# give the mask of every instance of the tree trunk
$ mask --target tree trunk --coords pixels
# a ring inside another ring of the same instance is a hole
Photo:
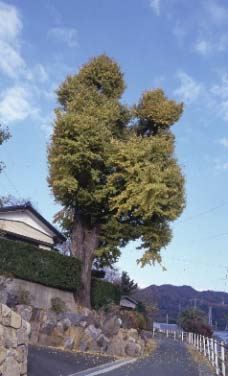
[[[81,261],[82,265],[81,276],[81,286],[78,297],[78,300],[81,305],[91,309],[91,299],[90,295],[91,289],[91,273],[93,258],[94,253],[97,248],[98,244],[98,230],[97,226],[90,228],[83,224],[83,223],[80,219],[76,219],[73,228],[72,232],[71,247],[71,255],[77,258]]]

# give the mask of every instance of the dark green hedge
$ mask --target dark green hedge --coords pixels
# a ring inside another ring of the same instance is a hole
[[[121,293],[120,288],[117,286],[109,282],[95,279],[92,279],[91,290],[91,303],[93,308],[98,309],[103,306],[107,304],[112,303],[119,304]]]
[[[65,256],[53,251],[42,250],[28,244],[11,241],[3,239],[0,239],[0,274],[7,274],[28,281],[39,283],[47,286],[75,292],[80,288],[81,274],[81,266],[80,261],[72,257]]]

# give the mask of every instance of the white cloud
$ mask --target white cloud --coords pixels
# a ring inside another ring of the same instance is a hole
[[[219,142],[220,144],[226,147],[228,147],[228,138],[225,138],[225,137],[219,140]]]
[[[198,38],[193,47],[194,50],[201,55],[205,57],[208,56],[214,56],[218,53],[221,53],[226,51],[228,47],[228,35],[226,34],[221,34],[216,36],[216,38],[212,38],[205,35],[205,37],[203,38]]]
[[[21,33],[23,26],[22,20],[18,9],[14,6],[7,4],[0,0],[0,74],[9,77],[12,81],[11,85],[7,88],[1,88],[0,95],[0,118],[2,122],[10,126],[16,123],[19,123],[29,118],[40,124],[41,129],[47,134],[48,122],[39,109],[39,101],[45,97],[47,84],[49,80],[48,74],[45,68],[42,64],[38,63],[34,66],[30,66],[26,63],[21,54]],[[48,89],[51,84],[49,81]]]
[[[48,37],[50,37],[56,40],[66,44],[68,47],[72,48],[77,46],[78,45],[77,34],[77,30],[73,28],[69,28],[57,27],[55,28],[53,28],[48,31]]]
[[[5,42],[0,40],[0,70],[7,75],[14,78],[18,76],[20,74],[25,71],[26,65],[23,59],[18,51],[13,47],[9,44]]]
[[[19,13],[16,7],[11,5],[9,5],[0,1],[0,38],[9,39],[15,39],[22,28],[22,24]]]
[[[174,27],[172,31],[173,34],[176,38],[179,44],[179,45],[183,45],[184,40],[188,33],[187,32],[187,31],[184,26],[179,23],[177,23]]]
[[[221,77],[221,81],[215,85],[212,86],[211,91],[212,93],[221,98],[224,99],[228,98],[228,75],[226,72],[225,74],[223,73]]]
[[[216,165],[216,169],[219,170],[228,170],[228,162],[222,163],[217,161]]]
[[[228,121],[228,75],[227,73],[223,73],[220,78],[220,80],[218,84],[212,86],[210,90],[211,95],[213,95],[217,104],[217,113],[226,121]]]
[[[228,7],[224,5],[221,1],[213,0],[206,0],[202,2],[203,6],[201,9],[199,7],[199,14],[198,23],[196,27],[196,32],[198,33],[198,37],[193,47],[195,51],[203,56],[207,56],[214,57],[217,53],[221,53],[227,51],[228,45],[227,25],[228,21]]]
[[[151,7],[154,13],[158,16],[160,15],[160,0],[149,0],[150,7]]]
[[[34,67],[30,68],[29,69],[21,54],[20,48],[21,46],[20,33],[23,27],[22,21],[19,12],[15,6],[9,5],[4,3],[0,1],[0,71],[11,78],[21,78],[26,79],[43,82],[47,80],[48,76],[42,64],[38,64]]]
[[[200,54],[204,56],[206,56],[210,54],[213,49],[213,47],[210,41],[209,40],[199,39],[198,39],[195,44],[194,46],[194,50]]]
[[[18,11],[16,7],[4,3],[0,1],[0,70],[5,74],[11,77],[15,77],[21,74],[25,69],[26,64],[20,54],[20,50],[19,35],[22,28],[22,22]]]
[[[225,100],[221,102],[219,107],[219,111],[218,111],[225,121],[228,121],[228,100]]]
[[[228,45],[228,35],[226,34],[222,34],[219,39],[218,44],[218,50],[219,52],[223,52],[227,51]]]
[[[50,0],[45,0],[43,3],[43,4],[46,8],[49,14],[51,20],[52,19],[57,24],[61,24],[62,20],[62,15],[61,13],[54,4],[55,3]]]
[[[178,77],[180,81],[180,85],[174,92],[174,94],[181,98],[184,102],[189,104],[194,102],[202,94],[204,90],[203,85],[195,80],[190,76],[184,72],[179,72]]]
[[[43,83],[47,82],[49,78],[49,76],[45,68],[42,64],[36,64],[31,70],[27,72],[27,77],[29,80],[38,82]]]
[[[34,65],[29,64],[23,57],[21,47],[25,44],[22,38],[23,20],[17,7],[7,4],[0,0],[0,77],[7,77],[8,87],[1,87],[0,92],[0,121],[8,126],[12,126],[19,123],[29,121],[34,124],[39,124],[40,128],[46,135],[50,135],[52,128],[52,120],[50,117],[50,108],[54,106],[55,95],[54,91],[69,69],[62,61],[57,65],[55,59],[48,65],[44,65],[39,61]],[[64,42],[71,47],[77,45],[77,33],[75,29],[66,29],[56,28],[52,30],[52,37]]]
[[[40,126],[41,128],[44,132],[47,138],[48,138],[48,140],[51,135],[53,131],[53,114],[42,118],[40,118]]]
[[[23,87],[19,86],[16,86],[9,88],[4,92],[2,93],[0,103],[0,114],[1,120],[7,124],[10,124],[16,122],[22,121],[29,117],[37,115],[38,111],[32,103],[31,98],[31,94],[29,90]]]
[[[228,163],[224,163],[222,166],[223,169],[227,170],[228,168]]]
[[[226,23],[228,19],[228,9],[220,3],[217,1],[212,0],[210,1],[206,0],[204,4],[205,4],[205,9],[206,11],[209,15],[211,19],[216,25],[221,26],[221,24]]]
[[[184,72],[180,72],[177,76],[179,78],[180,84],[178,88],[173,93],[187,104],[193,104],[196,100],[198,107],[205,108],[214,116],[224,120],[224,121],[228,122],[228,73],[221,73],[217,84],[211,85],[205,85],[204,83],[197,81],[193,78]]]

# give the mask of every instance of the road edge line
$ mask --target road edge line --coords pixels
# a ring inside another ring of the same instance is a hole
[[[134,358],[134,359],[123,360],[107,363],[103,365],[92,368],[72,374],[68,375],[69,376],[94,376],[104,374],[111,371],[119,368],[126,365],[136,362],[137,359]]]

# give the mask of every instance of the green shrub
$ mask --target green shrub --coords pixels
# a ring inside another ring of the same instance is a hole
[[[99,280],[95,279],[92,279],[91,290],[91,303],[93,308],[98,309],[108,304],[112,303],[119,304],[121,293],[120,289],[118,286],[106,281]]]
[[[16,293],[16,296],[17,304],[28,305],[32,302],[31,301],[30,292],[22,288],[19,288]]]
[[[52,311],[58,314],[61,313],[65,312],[67,309],[65,302],[60,299],[61,298],[56,297],[51,299],[51,307]]]
[[[120,316],[122,320],[122,321],[123,328],[130,329],[130,328],[139,329],[147,329],[147,323],[146,319],[143,314],[136,311],[124,310],[123,308],[120,312]]]
[[[0,239],[0,274],[4,275],[8,275],[25,280],[42,284],[47,286],[69,291],[76,292],[80,288],[81,274],[81,265],[80,261],[72,257],[62,255],[57,252],[53,251],[42,250],[31,245],[2,239]]]
[[[198,309],[190,308],[182,312],[180,317],[179,320],[179,324],[182,328],[184,331],[189,332],[196,333],[204,336],[211,337],[212,337],[213,333],[213,328],[208,325],[207,323],[207,319],[204,313]]]

